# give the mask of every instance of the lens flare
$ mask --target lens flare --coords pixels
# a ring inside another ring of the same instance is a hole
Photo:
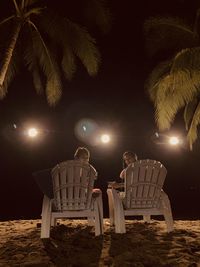
[[[174,136],[173,136],[169,138],[169,144],[174,146],[179,144],[180,142],[179,138]]]
[[[107,134],[103,134],[101,137],[101,142],[104,143],[109,143],[110,141],[110,136]]]
[[[28,136],[32,138],[35,138],[38,134],[38,130],[35,128],[32,128],[28,129]]]
[[[96,142],[95,137],[96,139],[96,134],[98,130],[98,126],[96,122],[93,120],[88,118],[84,118],[77,122],[77,123],[75,126],[75,134],[77,138],[81,141],[91,145],[94,145]]]

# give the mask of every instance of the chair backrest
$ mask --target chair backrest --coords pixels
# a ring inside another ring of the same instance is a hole
[[[58,211],[73,210],[82,210],[89,209],[91,206],[92,191],[97,174],[95,169],[89,164],[82,163],[77,160],[72,160],[63,162],[55,166],[55,167],[52,171],[52,179],[53,185],[54,199],[55,209]]]
[[[128,166],[125,172],[125,195],[124,204],[126,209],[131,209],[136,208],[140,209],[149,208],[159,208],[159,200],[161,192],[165,179],[167,172],[166,168],[159,162],[154,160],[139,160],[134,163]]]

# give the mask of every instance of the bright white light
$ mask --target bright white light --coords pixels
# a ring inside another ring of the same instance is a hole
[[[169,143],[172,145],[178,145],[180,142],[179,138],[174,136],[169,138]]]
[[[110,142],[110,136],[107,134],[103,134],[101,137],[101,141],[102,143],[106,143]]]
[[[35,138],[38,134],[38,130],[35,128],[32,128],[28,129],[28,136],[32,138]]]

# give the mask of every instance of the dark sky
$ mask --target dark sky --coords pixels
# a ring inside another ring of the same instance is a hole
[[[99,173],[98,185],[103,189],[105,212],[107,212],[106,191],[107,181],[117,179],[122,168],[121,159],[123,151],[130,150],[135,151],[140,159],[147,158],[159,160],[166,166],[168,173],[165,185],[165,190],[170,197],[175,218],[199,218],[200,188],[199,154],[200,142],[196,143],[192,152],[184,145],[174,150],[165,145],[159,145],[152,141],[152,137],[157,130],[155,125],[153,108],[144,89],[144,83],[151,68],[156,62],[149,60],[144,50],[143,24],[145,19],[154,15],[178,15],[190,21],[195,13],[196,1],[173,0],[169,1],[142,0],[138,1],[129,0],[123,1],[108,1],[113,16],[113,25],[111,31],[106,35],[101,35],[98,31],[93,29],[93,35],[96,39],[102,55],[102,64],[98,75],[93,78],[89,77],[81,65],[72,82],[64,82],[64,87],[62,99],[55,108],[49,107],[44,96],[37,96],[35,92],[28,72],[24,68],[12,83],[6,98],[0,102],[0,112],[1,116],[0,127],[1,168],[0,201],[0,219],[27,218],[36,218],[40,216],[42,201],[42,196],[32,176],[34,171],[52,167],[59,162],[73,157],[74,150],[79,146],[87,146],[91,152],[91,162]],[[83,118],[91,119],[97,123],[100,129],[107,129],[112,133],[114,140],[113,145],[107,147],[90,145],[79,140],[74,133],[76,124]],[[34,124],[44,131],[41,139],[30,142],[22,133],[25,127]],[[184,125],[180,114],[170,132],[185,135]],[[0,5],[6,4],[9,0],[3,0]],[[15,123],[18,129],[12,128]]]

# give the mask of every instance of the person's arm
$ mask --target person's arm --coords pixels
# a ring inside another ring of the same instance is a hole
[[[120,174],[120,178],[124,180],[125,176],[125,169],[123,169]]]
[[[114,181],[109,183],[109,187],[112,188],[117,189],[125,187],[124,186],[124,181],[125,173],[125,169],[120,173],[120,177],[122,180],[122,182],[118,182]]]
[[[124,187],[124,183],[118,183],[114,181],[113,182],[109,182],[108,187],[109,188],[118,189],[119,188],[123,188]]]

